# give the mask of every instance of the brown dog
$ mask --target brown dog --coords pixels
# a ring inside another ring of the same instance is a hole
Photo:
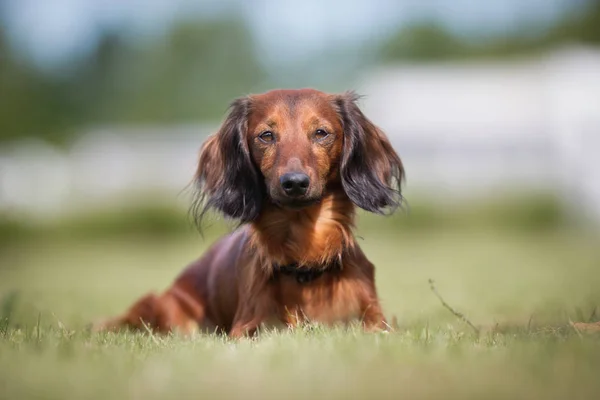
[[[403,176],[403,165],[383,132],[367,119],[357,106],[355,94],[332,95],[313,90],[277,90],[236,100],[220,130],[203,144],[196,177],[198,196],[193,209],[199,218],[209,209],[214,209],[242,224],[237,230],[220,240],[181,274],[167,291],[159,296],[151,294],[139,300],[125,314],[100,324],[99,329],[148,328],[157,332],[206,330],[222,332],[237,337],[253,333],[263,324],[294,326],[304,321],[332,324],[359,320],[367,330],[385,329],[387,325],[379,303],[374,280],[374,267],[367,259],[356,242],[352,232],[356,206],[376,214],[395,209],[401,202],[400,186]]]

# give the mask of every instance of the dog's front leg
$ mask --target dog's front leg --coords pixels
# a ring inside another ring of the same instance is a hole
[[[273,309],[271,300],[267,293],[264,293],[257,297],[255,296],[253,301],[247,301],[242,303],[235,316],[233,322],[229,335],[234,338],[238,338],[246,336],[251,336],[255,335],[259,327],[269,319],[273,315],[272,310]]]
[[[376,332],[388,330],[389,326],[382,311],[380,304],[377,300],[372,300],[364,303],[362,314],[362,322],[364,327],[366,331],[371,332]]]
[[[234,319],[229,335],[233,338],[238,338],[246,336],[254,336],[257,332],[258,328],[270,318],[269,307],[262,307],[259,305],[251,308],[247,306],[238,311]]]
[[[262,324],[263,320],[262,318],[255,318],[248,321],[241,320],[234,323],[230,332],[229,336],[233,338],[239,338],[247,336],[254,336],[257,331],[259,326]]]
[[[360,320],[365,330],[370,332],[374,332],[388,330],[390,327],[386,320],[381,307],[377,293],[375,282],[375,270],[374,265],[367,260],[361,252],[362,260],[359,261],[361,274],[357,275],[352,281],[354,286],[353,290],[358,296],[358,301],[360,305]]]
[[[364,286],[360,296],[361,321],[366,331],[371,332],[375,332],[388,330],[390,327],[386,320],[381,307],[377,294],[374,281],[370,281]]]

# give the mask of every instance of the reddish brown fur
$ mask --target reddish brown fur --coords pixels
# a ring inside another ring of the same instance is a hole
[[[374,267],[366,258],[353,236],[355,206],[344,189],[340,171],[343,152],[349,146],[340,113],[332,104],[337,97],[312,90],[289,91],[280,90],[250,97],[253,107],[245,123],[247,151],[264,180],[267,198],[257,218],[215,243],[202,257],[187,267],[166,292],[159,296],[149,295],[141,299],[123,315],[97,325],[100,329],[143,328],[141,321],[157,332],[179,331],[189,333],[197,329],[222,332],[237,337],[253,332],[263,324],[293,326],[307,320],[328,324],[345,323],[359,319],[367,329],[385,329],[387,325],[378,300],[374,279]],[[222,154],[223,132],[209,138],[202,148],[199,165],[199,176],[203,175],[206,192],[211,193],[226,182],[222,172],[226,167]],[[390,165],[402,165],[382,132],[365,119],[367,137],[366,150],[380,157],[371,162],[374,175],[386,183],[391,177]],[[303,170],[311,179],[306,205],[300,209],[277,205],[280,176],[290,170]],[[273,280],[273,266],[296,262],[303,268],[315,268],[325,265],[339,259],[343,268],[338,272],[324,274],[314,281],[301,284],[292,276],[282,275]],[[257,135],[267,130],[277,132],[277,144],[265,144]],[[325,129],[330,134],[319,142],[314,135],[317,129]]]

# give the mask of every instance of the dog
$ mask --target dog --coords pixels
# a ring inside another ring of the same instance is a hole
[[[207,211],[212,210],[239,222],[237,229],[214,244],[202,257],[190,264],[163,294],[147,294],[121,315],[97,324],[96,330],[144,329],[159,333],[180,332],[187,334],[198,331],[222,333],[236,338],[254,334],[262,327],[294,327],[309,321],[329,325],[359,323],[368,331],[387,330],[388,326],[377,295],[374,266],[360,248],[353,233],[356,207],[378,214],[389,214],[402,205],[403,164],[383,131],[371,122],[358,107],[356,93],[330,94],[311,89],[295,90],[276,90],[240,98],[232,102],[227,116],[217,133],[209,137],[201,148],[197,172],[194,178],[196,193],[192,209],[199,223]]]

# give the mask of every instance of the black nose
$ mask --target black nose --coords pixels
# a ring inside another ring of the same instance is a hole
[[[307,191],[310,182],[309,178],[306,174],[302,173],[285,173],[280,179],[280,184],[284,191],[288,196],[297,197],[304,195]]]

